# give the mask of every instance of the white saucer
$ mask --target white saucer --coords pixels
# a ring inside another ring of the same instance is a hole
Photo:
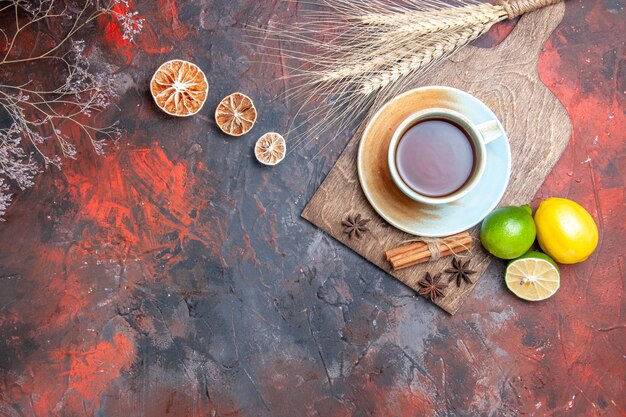
[[[420,110],[435,107],[448,108],[463,114],[473,122],[479,124],[497,118],[495,114],[483,103],[472,95],[454,88],[442,86],[430,86],[409,91],[392,99],[376,113],[366,128],[359,146],[357,165],[359,178],[363,190],[372,207],[391,225],[405,232],[415,235],[429,237],[449,236],[466,230],[476,225],[497,206],[504,194],[509,180],[511,169],[511,154],[507,135],[499,120],[498,125],[502,133],[502,137],[488,144],[487,149],[488,154],[485,172],[480,181],[470,193],[453,203],[431,206],[415,202],[400,192],[391,178],[387,164],[387,152],[389,142],[397,126],[409,115]]]

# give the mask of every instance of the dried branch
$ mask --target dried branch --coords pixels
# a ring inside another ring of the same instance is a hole
[[[40,163],[61,168],[63,157],[75,159],[77,140],[88,140],[97,154],[103,154],[106,141],[116,140],[120,133],[116,125],[98,126],[93,116],[107,108],[115,94],[110,74],[94,73],[84,53],[84,40],[77,40],[75,35],[102,16],[108,15],[116,19],[124,38],[131,41],[142,28],[144,21],[131,11],[128,0],[89,0],[77,2],[56,0],[0,0],[0,19],[7,24],[0,28],[0,124],[0,221],[11,200],[10,188],[5,180],[23,190],[33,187],[35,175],[41,172]],[[19,79],[30,72],[39,61],[39,68],[46,68],[46,85],[35,84],[31,78]],[[45,32],[53,40],[59,27],[63,32],[58,40],[49,42],[42,46],[28,38]]]

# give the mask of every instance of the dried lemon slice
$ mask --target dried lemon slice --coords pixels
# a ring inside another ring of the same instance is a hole
[[[217,124],[224,133],[233,136],[242,136],[251,130],[255,123],[257,118],[257,111],[251,99],[246,95],[237,92],[224,98],[217,107],[215,116]]]
[[[262,136],[256,143],[254,151],[257,160],[263,164],[272,166],[277,164],[283,160],[286,154],[286,143],[284,138],[278,133],[270,132]]]
[[[158,107],[170,115],[181,117],[186,117],[196,114],[203,106],[206,100],[209,87],[206,77],[202,70],[194,64],[183,60],[172,60],[162,64],[154,74],[151,81],[150,86],[151,93]]]

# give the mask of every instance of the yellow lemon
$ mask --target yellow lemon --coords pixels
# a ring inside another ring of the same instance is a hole
[[[537,230],[537,238],[542,250],[556,261],[563,264],[571,264],[585,261],[596,248],[598,241],[598,229],[592,217],[582,206],[571,200],[560,198],[549,198],[541,203],[536,211],[534,218]]]

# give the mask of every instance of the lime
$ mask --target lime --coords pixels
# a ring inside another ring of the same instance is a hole
[[[598,243],[598,229],[592,217],[584,208],[574,201],[562,198],[550,198],[540,203],[535,215],[538,242],[542,249],[559,263],[570,264],[581,262],[587,259],[595,249]]]
[[[538,301],[546,299],[556,293],[560,286],[560,274],[557,264],[548,256],[542,253],[535,251],[530,251],[519,258],[508,263],[505,273],[505,281],[508,288],[519,298],[530,301]]]
[[[535,240],[536,234],[535,224],[532,217],[532,209],[527,205],[517,207],[505,207],[497,209],[490,213],[483,221],[481,228],[480,236],[481,242],[485,249],[498,258],[507,259],[513,259],[520,256],[529,250]]]

